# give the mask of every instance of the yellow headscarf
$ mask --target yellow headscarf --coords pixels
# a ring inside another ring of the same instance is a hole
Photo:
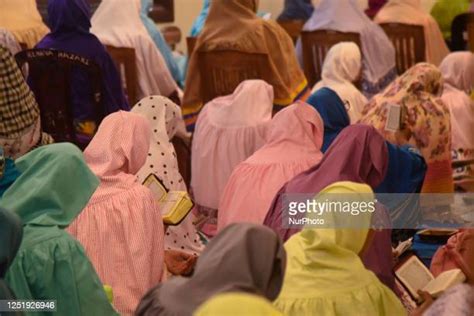
[[[254,295],[243,293],[225,293],[217,296],[204,303],[194,314],[194,316],[239,316],[243,315],[252,316],[284,316],[280,312],[273,307],[270,302],[261,297]]]
[[[360,213],[356,216],[347,215],[337,215],[333,212],[328,212],[319,217],[331,222],[331,226],[344,228],[306,228],[288,240],[285,245],[288,261],[282,290],[274,305],[286,315],[367,315],[402,315],[406,314],[402,305],[393,292],[380,282],[374,274],[365,268],[359,256],[366,242],[372,220],[372,213],[368,212]],[[316,198],[316,202],[361,202],[368,203],[374,201],[374,194],[368,185],[349,182],[338,182],[325,188]],[[350,228],[347,227],[350,219]]]
[[[35,0],[0,0],[0,27],[7,29],[13,34],[18,42],[26,44],[29,48],[33,48],[49,31],[48,27],[44,24],[40,15],[37,9]]]

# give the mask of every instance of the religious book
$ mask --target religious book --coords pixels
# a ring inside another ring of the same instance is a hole
[[[160,209],[163,219],[164,225],[179,225],[189,213],[195,205],[186,191],[169,191],[155,174],[150,174],[143,183],[143,185],[149,188],[154,195],[160,207]]]
[[[418,302],[420,302],[420,297],[417,292],[420,290],[427,292],[435,298],[439,297],[444,291],[458,284],[463,283],[466,279],[466,277],[460,269],[454,269],[442,272],[435,278],[429,270],[417,256],[411,255],[397,266],[395,270],[395,275],[397,279],[414,299]]]

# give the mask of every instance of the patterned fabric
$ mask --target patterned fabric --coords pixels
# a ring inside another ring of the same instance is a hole
[[[54,142],[48,134],[41,134],[41,126],[38,105],[11,53],[7,48],[0,46],[0,144],[4,149],[6,157],[16,158],[24,154],[36,146]]]
[[[179,171],[176,153],[173,145],[170,141],[175,135],[179,137],[186,134],[184,123],[179,106],[168,99],[160,96],[151,96],[145,98],[140,101],[133,107],[132,112],[141,115],[147,119],[152,129],[151,135],[151,141],[146,162],[137,174],[138,179],[141,184],[152,172],[157,176],[168,190],[187,191],[186,185]],[[167,228],[165,239],[165,249],[170,249],[177,250],[196,255],[200,253],[204,247],[200,239],[194,224],[194,216],[190,214],[177,226],[171,226]]]
[[[84,247],[102,282],[112,287],[114,294],[114,305],[121,315],[131,315],[141,298],[148,289],[160,282],[163,270],[164,254],[164,229],[158,205],[151,191],[138,182],[135,175],[145,163],[150,143],[151,129],[146,119],[136,114],[120,111],[108,116],[104,119],[92,141],[83,153],[90,168],[99,178],[101,183],[84,210],[71,225],[68,230]]]
[[[410,144],[416,147],[420,150],[428,165],[428,169],[423,186],[422,193],[448,193],[453,191],[453,184],[451,164],[451,127],[449,110],[440,97],[442,91],[443,81],[441,73],[436,66],[426,63],[420,63],[413,67],[387,87],[383,92],[375,96],[366,106],[362,114],[361,123],[372,125],[390,142],[397,145]],[[393,132],[385,131],[389,104],[399,104],[406,110],[406,116],[403,120],[404,124],[401,131]]]

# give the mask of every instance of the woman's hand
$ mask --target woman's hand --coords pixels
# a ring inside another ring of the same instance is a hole
[[[197,256],[188,254],[180,251],[174,250],[165,250],[165,263],[169,272],[174,275],[188,276],[192,274],[195,265],[198,257]]]

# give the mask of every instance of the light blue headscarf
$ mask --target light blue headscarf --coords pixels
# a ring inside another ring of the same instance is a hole
[[[165,41],[161,33],[152,19],[148,17],[148,13],[150,10],[153,4],[152,0],[141,0],[141,12],[140,16],[143,23],[149,34],[162,55],[172,76],[176,82],[181,82],[181,76],[179,68],[173,56],[171,49]]]
[[[208,15],[210,6],[211,0],[204,0],[204,4],[203,8],[201,12],[194,22],[190,32],[189,36],[193,37],[197,37],[201,32],[203,28]]]

